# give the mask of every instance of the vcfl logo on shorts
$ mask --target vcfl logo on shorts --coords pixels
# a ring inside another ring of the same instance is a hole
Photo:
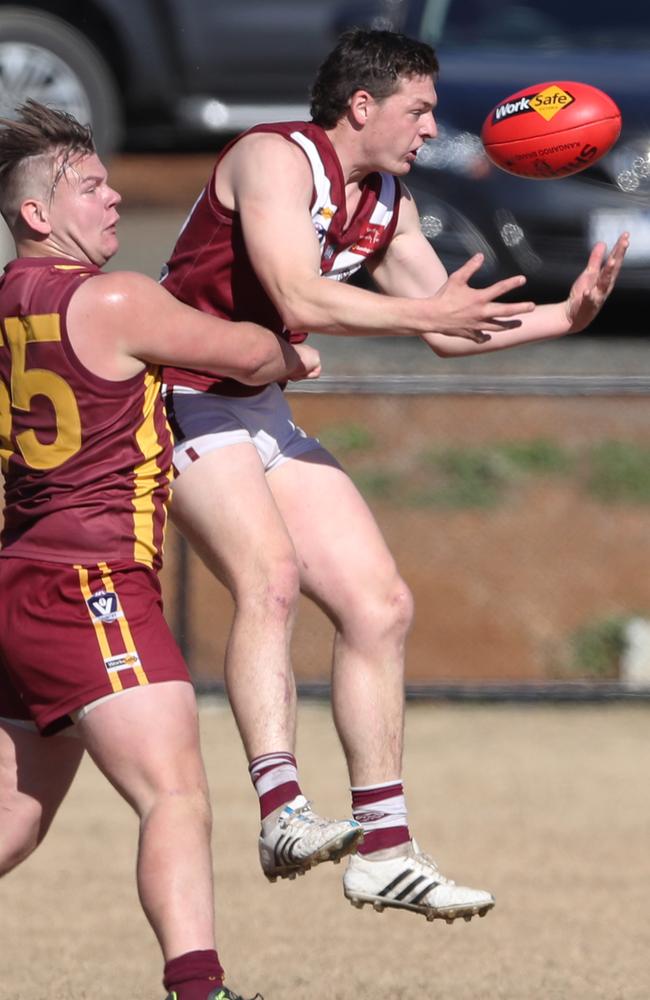
[[[564,108],[575,102],[575,98],[562,88],[554,84],[537,93],[523,96],[514,101],[501,104],[496,107],[492,119],[493,123],[497,123],[519,115],[534,112],[549,121]]]
[[[123,615],[116,592],[99,591],[90,596],[86,602],[89,609],[94,618],[98,621],[106,623],[112,622],[123,616]]]

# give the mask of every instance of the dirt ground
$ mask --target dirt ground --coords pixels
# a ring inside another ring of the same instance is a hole
[[[353,909],[341,894],[342,866],[324,865],[294,882],[266,883],[259,870],[256,856],[257,806],[229,709],[218,700],[202,707],[203,740],[215,807],[215,847],[220,954],[231,985],[248,998],[258,989],[267,1000],[413,1000],[646,1000],[650,993],[650,932],[647,916],[650,826],[648,708],[640,705],[571,708],[414,706],[408,708],[405,777],[413,832],[447,875],[494,891],[498,906],[484,918],[450,925],[405,913]],[[91,765],[85,763],[47,839],[32,858],[2,882],[0,893],[0,1000],[163,1000],[158,949],[138,905],[133,882],[136,825],[131,813]],[[344,815],[349,807],[343,761],[326,705],[304,704],[300,710],[299,757],[304,788],[324,813]]]
[[[414,509],[381,501],[369,501],[415,599],[416,615],[408,646],[407,681],[418,684],[434,681],[519,680],[539,681],[562,675],[571,632],[613,614],[650,611],[650,526],[648,504],[605,504],[589,498],[574,482],[562,476],[528,480],[493,509]],[[373,461],[378,469],[412,464],[426,447],[477,446],[548,439],[570,448],[611,440],[648,445],[650,441],[650,399],[643,397],[594,398],[357,396],[291,396],[297,422],[316,435],[351,425],[369,428],[376,442]],[[231,610],[230,598],[192,555],[184,588],[187,616],[184,638],[194,674],[202,680],[219,679]],[[295,671],[301,681],[327,681],[332,628],[319,610],[305,600],[300,613],[294,644]],[[177,557],[172,531],[164,580],[170,621],[177,615]],[[355,457],[339,454],[344,465],[352,465]]]
[[[406,914],[353,909],[341,896],[341,867],[324,865],[303,879],[269,886],[259,872],[256,855],[257,809],[230,711],[220,700],[202,706],[204,746],[215,806],[215,848],[220,952],[231,986],[249,997],[259,989],[267,1000],[413,1000],[648,1000],[650,986],[647,887],[650,877],[650,825],[648,713],[647,704],[589,707],[408,705],[405,776],[413,832],[448,875],[495,891],[498,907],[484,919],[450,926]],[[530,483],[492,511],[407,509],[372,500],[373,509],[416,599],[416,618],[409,645],[407,681],[538,679],[551,675],[571,630],[587,621],[624,609],[650,608],[650,536],[647,505],[604,506],[559,480]],[[0,892],[0,1000],[163,1000],[159,951],[138,905],[133,879],[136,827],[132,814],[90,764],[85,764],[46,842],[24,866],[2,881]],[[312,433],[351,423],[371,426],[391,462],[432,444],[471,444],[553,437],[575,445],[609,439],[648,443],[649,399],[574,399],[415,397],[293,397],[296,419]],[[302,704],[299,748],[303,786],[323,813],[344,815],[349,809],[345,768],[326,705]],[[192,556],[185,591],[189,619],[185,639],[197,679],[220,678],[230,604],[224,593]],[[171,161],[149,163],[146,186],[129,161],[114,164],[112,180],[129,202],[157,206],[163,187],[167,203],[188,208],[208,173],[211,156],[181,176]],[[296,672],[300,680],[326,680],[332,631],[319,612],[305,602],[294,642]],[[164,586],[170,620],[179,618],[177,545],[171,532]]]

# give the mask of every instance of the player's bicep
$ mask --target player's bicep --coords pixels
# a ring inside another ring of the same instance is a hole
[[[260,338],[250,324],[244,324],[238,332],[232,322],[204,313],[178,300],[157,283],[139,288],[127,304],[133,317],[139,318],[139,323],[130,325],[132,330],[124,349],[145,362],[200,369],[217,370],[226,375],[244,374],[255,359],[251,355],[256,353],[272,335],[260,329]]]
[[[144,363],[213,370],[229,375],[245,374],[265,358],[276,342],[271,333],[251,324],[241,324],[236,333],[234,324],[194,309],[178,300],[159,284],[148,277],[130,272],[115,272],[91,280],[73,296],[69,313],[69,334],[73,348],[84,365],[90,370],[109,378],[125,378],[139,370]]]
[[[283,300],[294,288],[304,284],[305,279],[319,275],[320,258],[319,245],[311,220],[310,207],[313,182],[309,165],[302,151],[285,140],[274,136],[274,142],[264,144],[264,169],[259,169],[259,159],[252,153],[260,151],[251,148],[247,157],[242,159],[242,169],[234,183],[237,209],[249,258],[253,269],[277,308],[281,309]]]
[[[369,269],[378,288],[386,294],[414,298],[425,297],[435,294],[446,281],[448,276],[445,268],[437,254],[422,232],[416,206],[409,192],[404,189],[400,206],[399,222],[394,236],[384,254],[375,262],[370,264]]]
[[[251,200],[246,203],[241,216],[242,232],[252,269],[276,307],[281,311],[283,299],[295,289],[303,285],[306,279],[318,276],[320,265],[319,245],[312,225],[308,207],[298,207],[290,201],[280,201],[271,206],[264,202]]]
[[[388,295],[412,298],[428,297],[436,293],[445,282],[448,276],[445,268],[438,256],[424,236],[420,233],[396,236],[385,253],[370,270],[374,280],[380,290]]]

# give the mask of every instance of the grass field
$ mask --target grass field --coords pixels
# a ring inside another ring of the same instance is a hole
[[[256,855],[257,807],[230,712],[222,702],[204,702],[201,713],[204,748],[213,790],[220,953],[231,985],[248,997],[259,990],[267,1000],[354,1000],[424,998],[443,1000],[646,1000],[650,994],[648,896],[650,881],[649,709],[642,705],[578,707],[408,705],[405,775],[413,832],[449,876],[494,891],[498,906],[484,918],[450,925],[405,913],[356,910],[343,898],[340,883],[343,866],[324,865],[296,881],[268,884],[259,873]],[[8,1000],[162,1000],[160,955],[137,902],[133,881],[136,824],[130,812],[89,763],[84,765],[47,841],[22,868],[5,879],[0,890],[0,999]],[[303,704],[300,712],[299,753],[303,786],[323,813],[344,815],[349,808],[344,765],[326,705]]]

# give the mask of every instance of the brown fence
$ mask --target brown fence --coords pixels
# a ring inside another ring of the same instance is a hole
[[[292,393],[292,406],[298,423],[329,446],[362,489],[416,598],[416,616],[408,647],[407,681],[412,691],[483,685],[572,685],[617,683],[617,661],[601,662],[613,634],[629,617],[650,612],[650,378],[562,377],[379,376],[324,379],[312,390]],[[199,685],[219,684],[232,606],[229,596],[170,529],[164,583],[168,613]],[[333,628],[319,610],[305,600],[300,613],[294,640],[294,665],[299,684],[327,685]]]

